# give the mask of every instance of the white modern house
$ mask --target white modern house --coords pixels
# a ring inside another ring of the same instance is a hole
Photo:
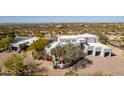
[[[39,40],[39,38],[37,37],[34,37],[30,38],[23,38],[23,39],[22,41],[20,37],[20,40],[18,42],[12,43],[12,48],[14,48],[18,51],[20,51],[20,45],[24,45],[29,46],[30,45],[35,41]]]
[[[111,56],[112,50],[111,48],[99,42],[99,40],[98,36],[86,33],[85,34],[77,35],[66,35],[58,36],[58,37],[57,41],[55,41],[50,44],[49,45],[49,46],[45,48],[47,54],[51,55],[51,49],[52,49],[60,45],[60,46],[63,45],[70,43],[71,43],[77,46],[81,44],[82,42],[84,45],[84,52],[88,54],[89,55],[100,56],[104,57],[107,56]]]

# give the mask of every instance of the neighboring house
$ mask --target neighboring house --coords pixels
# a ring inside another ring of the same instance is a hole
[[[7,35],[5,34],[7,33],[1,32],[0,32],[0,40]]]
[[[30,45],[35,41],[39,40],[39,38],[37,37],[28,38],[24,38],[20,37],[22,38],[19,37],[18,39],[21,39],[16,42],[12,43],[12,48],[19,52],[21,51],[21,46],[29,46]]]
[[[90,55],[98,56],[98,55],[103,57],[106,56],[111,56],[112,50],[111,48],[99,42],[99,40],[98,36],[90,34],[84,33],[86,34],[76,35],[66,35],[58,36],[58,37],[57,41],[55,41],[49,44],[49,46],[45,48],[46,52],[46,54],[52,55],[51,54],[51,49],[52,49],[60,45],[60,46],[70,43],[75,45],[78,46],[82,43],[83,43],[84,48],[84,52],[88,54],[88,55],[92,54]]]

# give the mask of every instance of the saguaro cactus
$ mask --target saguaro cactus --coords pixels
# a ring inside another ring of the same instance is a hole
[[[76,58],[83,57],[84,56],[84,52],[82,48],[81,50],[81,48],[69,43],[69,44],[63,46],[59,46],[53,49],[52,49],[51,53],[55,56],[57,61],[60,63],[65,63],[69,62],[74,59]]]

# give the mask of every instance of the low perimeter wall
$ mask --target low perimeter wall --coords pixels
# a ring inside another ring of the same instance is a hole
[[[85,58],[84,57],[80,57],[76,59],[75,59],[68,63],[64,64],[62,64],[62,67],[61,65],[60,69],[64,69],[72,66],[81,60]]]

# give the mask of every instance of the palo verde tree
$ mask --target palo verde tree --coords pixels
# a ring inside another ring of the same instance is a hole
[[[42,51],[45,47],[46,46],[48,45],[48,41],[46,40],[40,39],[34,42],[34,43],[29,46],[28,50],[29,50]]]
[[[4,67],[7,69],[7,73],[8,71],[10,75],[18,75],[23,68],[24,64],[23,66],[23,62],[24,58],[21,56],[14,54],[12,56],[7,59],[4,63]],[[6,73],[6,72],[5,71],[5,73]]]
[[[45,55],[44,57],[45,54],[44,49],[48,44],[48,41],[46,40],[40,39],[36,41],[31,45],[29,47],[27,50],[33,50],[32,55],[34,59],[39,59],[37,60],[44,59]]]
[[[39,64],[32,64],[34,63],[26,64],[25,66],[24,61],[24,56],[20,56],[20,55],[13,54],[12,56],[7,59],[4,63],[4,66],[6,70],[2,73],[4,74],[7,75],[5,74],[10,75],[18,75],[16,76],[23,75],[31,75],[36,72],[38,71],[37,66],[39,66]]]

